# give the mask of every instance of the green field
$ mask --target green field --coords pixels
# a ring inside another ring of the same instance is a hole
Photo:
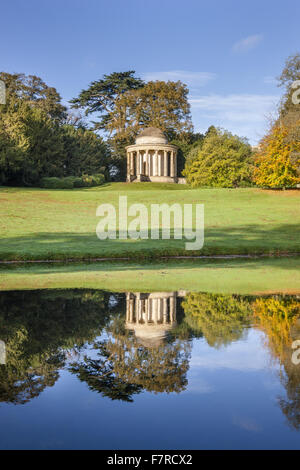
[[[182,290],[221,293],[255,294],[264,293],[281,293],[300,294],[300,257],[297,258],[271,258],[240,260],[190,260],[170,261],[166,264],[153,262],[141,264],[136,262],[122,263],[115,261],[107,261],[99,263],[52,263],[51,265],[42,263],[25,265],[16,267],[12,265],[0,266],[0,290],[28,289],[83,288],[102,289],[120,292],[128,291],[141,292]]]
[[[271,254],[300,253],[300,191],[265,191],[257,189],[190,189],[183,185],[143,183],[138,184],[115,183],[96,188],[69,190],[50,190],[0,187],[0,260],[53,259],[89,259],[107,257],[126,257],[139,259],[156,258],[165,255],[247,254],[264,253]],[[194,253],[184,250],[184,240],[115,240],[99,241],[94,230],[100,218],[96,216],[96,208],[103,203],[113,203],[117,206],[120,195],[128,195],[128,204],[142,202],[149,208],[151,203],[203,203],[205,210],[205,241],[203,249]]]

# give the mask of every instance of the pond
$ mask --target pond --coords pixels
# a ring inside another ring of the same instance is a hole
[[[94,289],[0,291],[0,449],[300,449],[300,344],[298,356],[295,341],[300,339],[300,297],[295,295],[237,295],[179,291],[167,292],[111,292]]]

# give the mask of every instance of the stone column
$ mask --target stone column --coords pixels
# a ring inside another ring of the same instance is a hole
[[[153,310],[154,316],[154,321],[156,325],[158,322],[158,299],[152,299]]]
[[[166,151],[164,151],[164,176],[168,176],[168,152]]]
[[[177,177],[177,153],[175,150],[174,155],[174,176]]]
[[[168,299],[166,298],[164,298],[163,301],[163,322],[164,324],[167,323],[168,317],[167,303]]]
[[[162,155],[160,151],[158,151],[158,176],[162,176]]]
[[[126,320],[128,323],[129,319],[130,305],[130,293],[126,293]]]
[[[129,319],[130,323],[133,323],[134,311],[134,299],[130,298],[130,304],[129,306],[130,310]]]
[[[153,157],[154,157],[154,176],[157,176],[158,174],[158,153],[156,150]]]
[[[136,323],[138,324],[140,320],[140,296],[138,293],[135,297],[135,307]]]
[[[148,150],[145,151],[146,168],[146,175],[149,176],[149,161]]]
[[[159,301],[159,318],[160,322],[163,322],[163,311],[162,306],[163,308],[163,302],[162,304],[163,299],[159,298],[158,303]]]
[[[134,155],[132,151],[130,153],[130,174],[131,174],[135,175],[134,164]]]
[[[140,174],[140,164],[139,151],[137,151],[136,154],[136,175],[139,176]]]
[[[174,153],[175,152],[171,151],[170,164],[170,176],[173,177],[174,177]]]
[[[146,299],[148,298],[144,299],[145,311],[145,321],[148,325],[149,320],[148,309],[148,299]]]
[[[129,180],[130,182],[130,152],[127,152],[127,181]]]
[[[176,317],[175,306],[175,299],[173,295],[171,298],[170,296],[170,322],[172,323],[174,322]]]
[[[153,157],[153,153],[150,153],[150,176],[153,176],[154,174],[154,164]]]
[[[143,174],[143,156],[142,152],[139,152],[140,164],[140,174]]]

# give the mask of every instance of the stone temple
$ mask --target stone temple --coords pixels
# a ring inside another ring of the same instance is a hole
[[[184,179],[177,176],[177,147],[168,143],[167,138],[160,129],[152,127],[143,129],[137,137],[134,145],[130,145],[126,147],[127,153],[127,182],[140,182],[144,181],[170,183],[185,183]]]

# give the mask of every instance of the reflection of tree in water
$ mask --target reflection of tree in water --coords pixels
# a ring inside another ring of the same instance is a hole
[[[253,304],[254,317],[258,328],[262,329],[266,334],[266,344],[273,358],[277,359],[282,367],[281,374],[281,381],[285,388],[287,396],[279,398],[279,404],[290,425],[296,429],[300,429],[300,365],[293,364],[292,359],[292,355],[293,351],[291,347],[293,341],[300,338],[300,302],[296,297],[288,296],[273,296],[264,298],[257,298]]]
[[[127,401],[133,401],[133,395],[145,390],[156,393],[163,392],[169,393],[174,392],[178,393],[185,389],[187,382],[186,374],[188,370],[191,347],[190,341],[186,339],[181,339],[177,329],[177,335],[167,338],[162,332],[168,332],[171,326],[177,324],[172,312],[167,313],[167,309],[174,308],[176,298],[172,292],[168,297],[165,292],[164,295],[146,294],[133,294],[127,298],[127,308],[126,317],[115,317],[106,329],[107,339],[95,343],[95,347],[98,351],[98,359],[86,357],[83,362],[73,364],[71,369],[81,380],[86,382],[90,388],[112,399],[117,399]]]
[[[67,290],[69,291],[41,291],[5,292],[0,294],[0,338],[5,342],[6,350],[6,364],[0,366],[0,401],[18,404],[26,403],[41,393],[46,387],[54,385],[59,376],[58,369],[64,366],[69,351],[79,351],[85,342],[94,340],[95,336],[100,334],[109,314],[107,310],[108,294],[95,291]]]
[[[185,315],[185,320],[191,328],[202,333],[209,345],[217,348],[223,345],[226,345],[241,338],[246,328],[250,326],[251,310],[250,297],[245,297],[233,295],[227,295],[204,293],[188,293],[182,303]]]

